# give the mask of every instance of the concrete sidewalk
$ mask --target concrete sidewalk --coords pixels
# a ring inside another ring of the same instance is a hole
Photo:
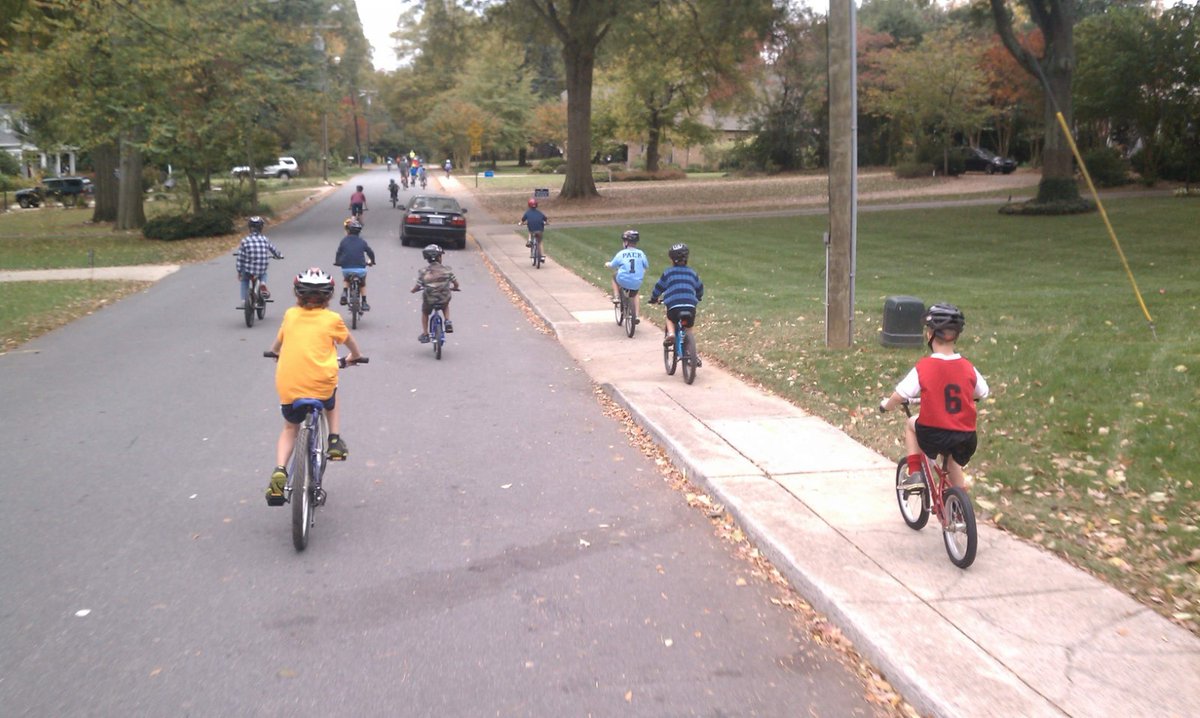
[[[936,518],[920,533],[908,529],[900,518],[893,489],[895,460],[866,449],[835,428],[776,397],[757,390],[708,362],[691,386],[665,374],[661,360],[661,329],[644,320],[632,341],[615,323],[609,296],[555,263],[553,235],[548,238],[548,263],[535,270],[513,223],[496,223],[455,179],[437,178],[444,188],[470,207],[471,236],[520,295],[549,324],[579,365],[666,448],[677,466],[730,510],[744,529],[809,602],[830,617],[920,712],[940,716],[1200,716],[1200,639],[1113,588],[1044,551],[989,526],[980,524],[978,558],[966,572],[955,567],[946,556]],[[662,270],[666,258],[653,258],[655,270]]]
[[[112,280],[157,281],[179,270],[180,265],[141,265],[39,270],[18,270],[0,271],[0,282],[27,281],[50,281],[73,280]]]

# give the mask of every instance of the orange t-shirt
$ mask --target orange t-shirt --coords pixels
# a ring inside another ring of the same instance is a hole
[[[281,342],[276,372],[276,387],[282,404],[290,404],[298,398],[326,399],[332,396],[338,382],[338,369],[336,345],[344,343],[350,334],[340,314],[324,308],[317,309],[294,306],[285,313],[277,337]]]

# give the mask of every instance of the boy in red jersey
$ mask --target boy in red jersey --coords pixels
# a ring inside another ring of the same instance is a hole
[[[926,484],[921,471],[921,451],[932,459],[939,454],[948,456],[948,475],[953,486],[966,488],[962,468],[967,464],[977,448],[976,421],[976,400],[986,398],[989,392],[987,382],[971,363],[956,352],[956,344],[965,324],[964,315],[956,305],[938,303],[926,312],[924,319],[927,341],[932,355],[920,359],[891,395],[880,403],[879,410],[885,412],[908,400],[921,398],[920,414],[907,420],[905,436],[909,476],[902,484],[907,488],[919,489]]]

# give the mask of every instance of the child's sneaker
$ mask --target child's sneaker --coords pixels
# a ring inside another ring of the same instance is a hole
[[[266,285],[260,283],[259,287],[261,296],[264,300],[270,298],[271,294]]]
[[[453,325],[451,321],[447,320],[445,323],[445,331],[448,335],[448,333],[453,333],[454,329],[453,330]]]
[[[525,243],[525,247],[527,248],[531,248],[532,246],[532,242],[529,240],[528,239]]]
[[[430,338],[427,333],[423,333],[418,336],[418,341],[421,343],[430,343]]]
[[[347,295],[344,291],[340,296],[339,303],[342,307],[348,305],[348,299]]]
[[[328,446],[326,454],[328,459],[332,461],[342,461],[348,459],[348,449],[344,442],[339,435],[331,434],[329,438]]]
[[[370,311],[370,307],[365,298],[361,301],[361,310],[364,312]]]
[[[667,335],[669,336],[664,337],[663,346],[668,348],[673,346],[675,341],[673,336]]]
[[[284,490],[287,480],[287,472],[285,466],[276,466],[271,476],[269,485],[266,491],[266,500],[269,506],[280,506],[285,503],[284,496]]]
[[[901,481],[901,487],[906,490],[919,490],[924,489],[926,485],[923,473],[919,471],[909,475]]]

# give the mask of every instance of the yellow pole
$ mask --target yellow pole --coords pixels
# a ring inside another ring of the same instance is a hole
[[[1121,260],[1141,309],[1149,324],[1152,332],[1156,336],[1154,322],[1148,310],[1130,267],[1091,178],[1061,112],[1057,112],[1056,117],[1069,145],[1098,208],[1113,244]]]

